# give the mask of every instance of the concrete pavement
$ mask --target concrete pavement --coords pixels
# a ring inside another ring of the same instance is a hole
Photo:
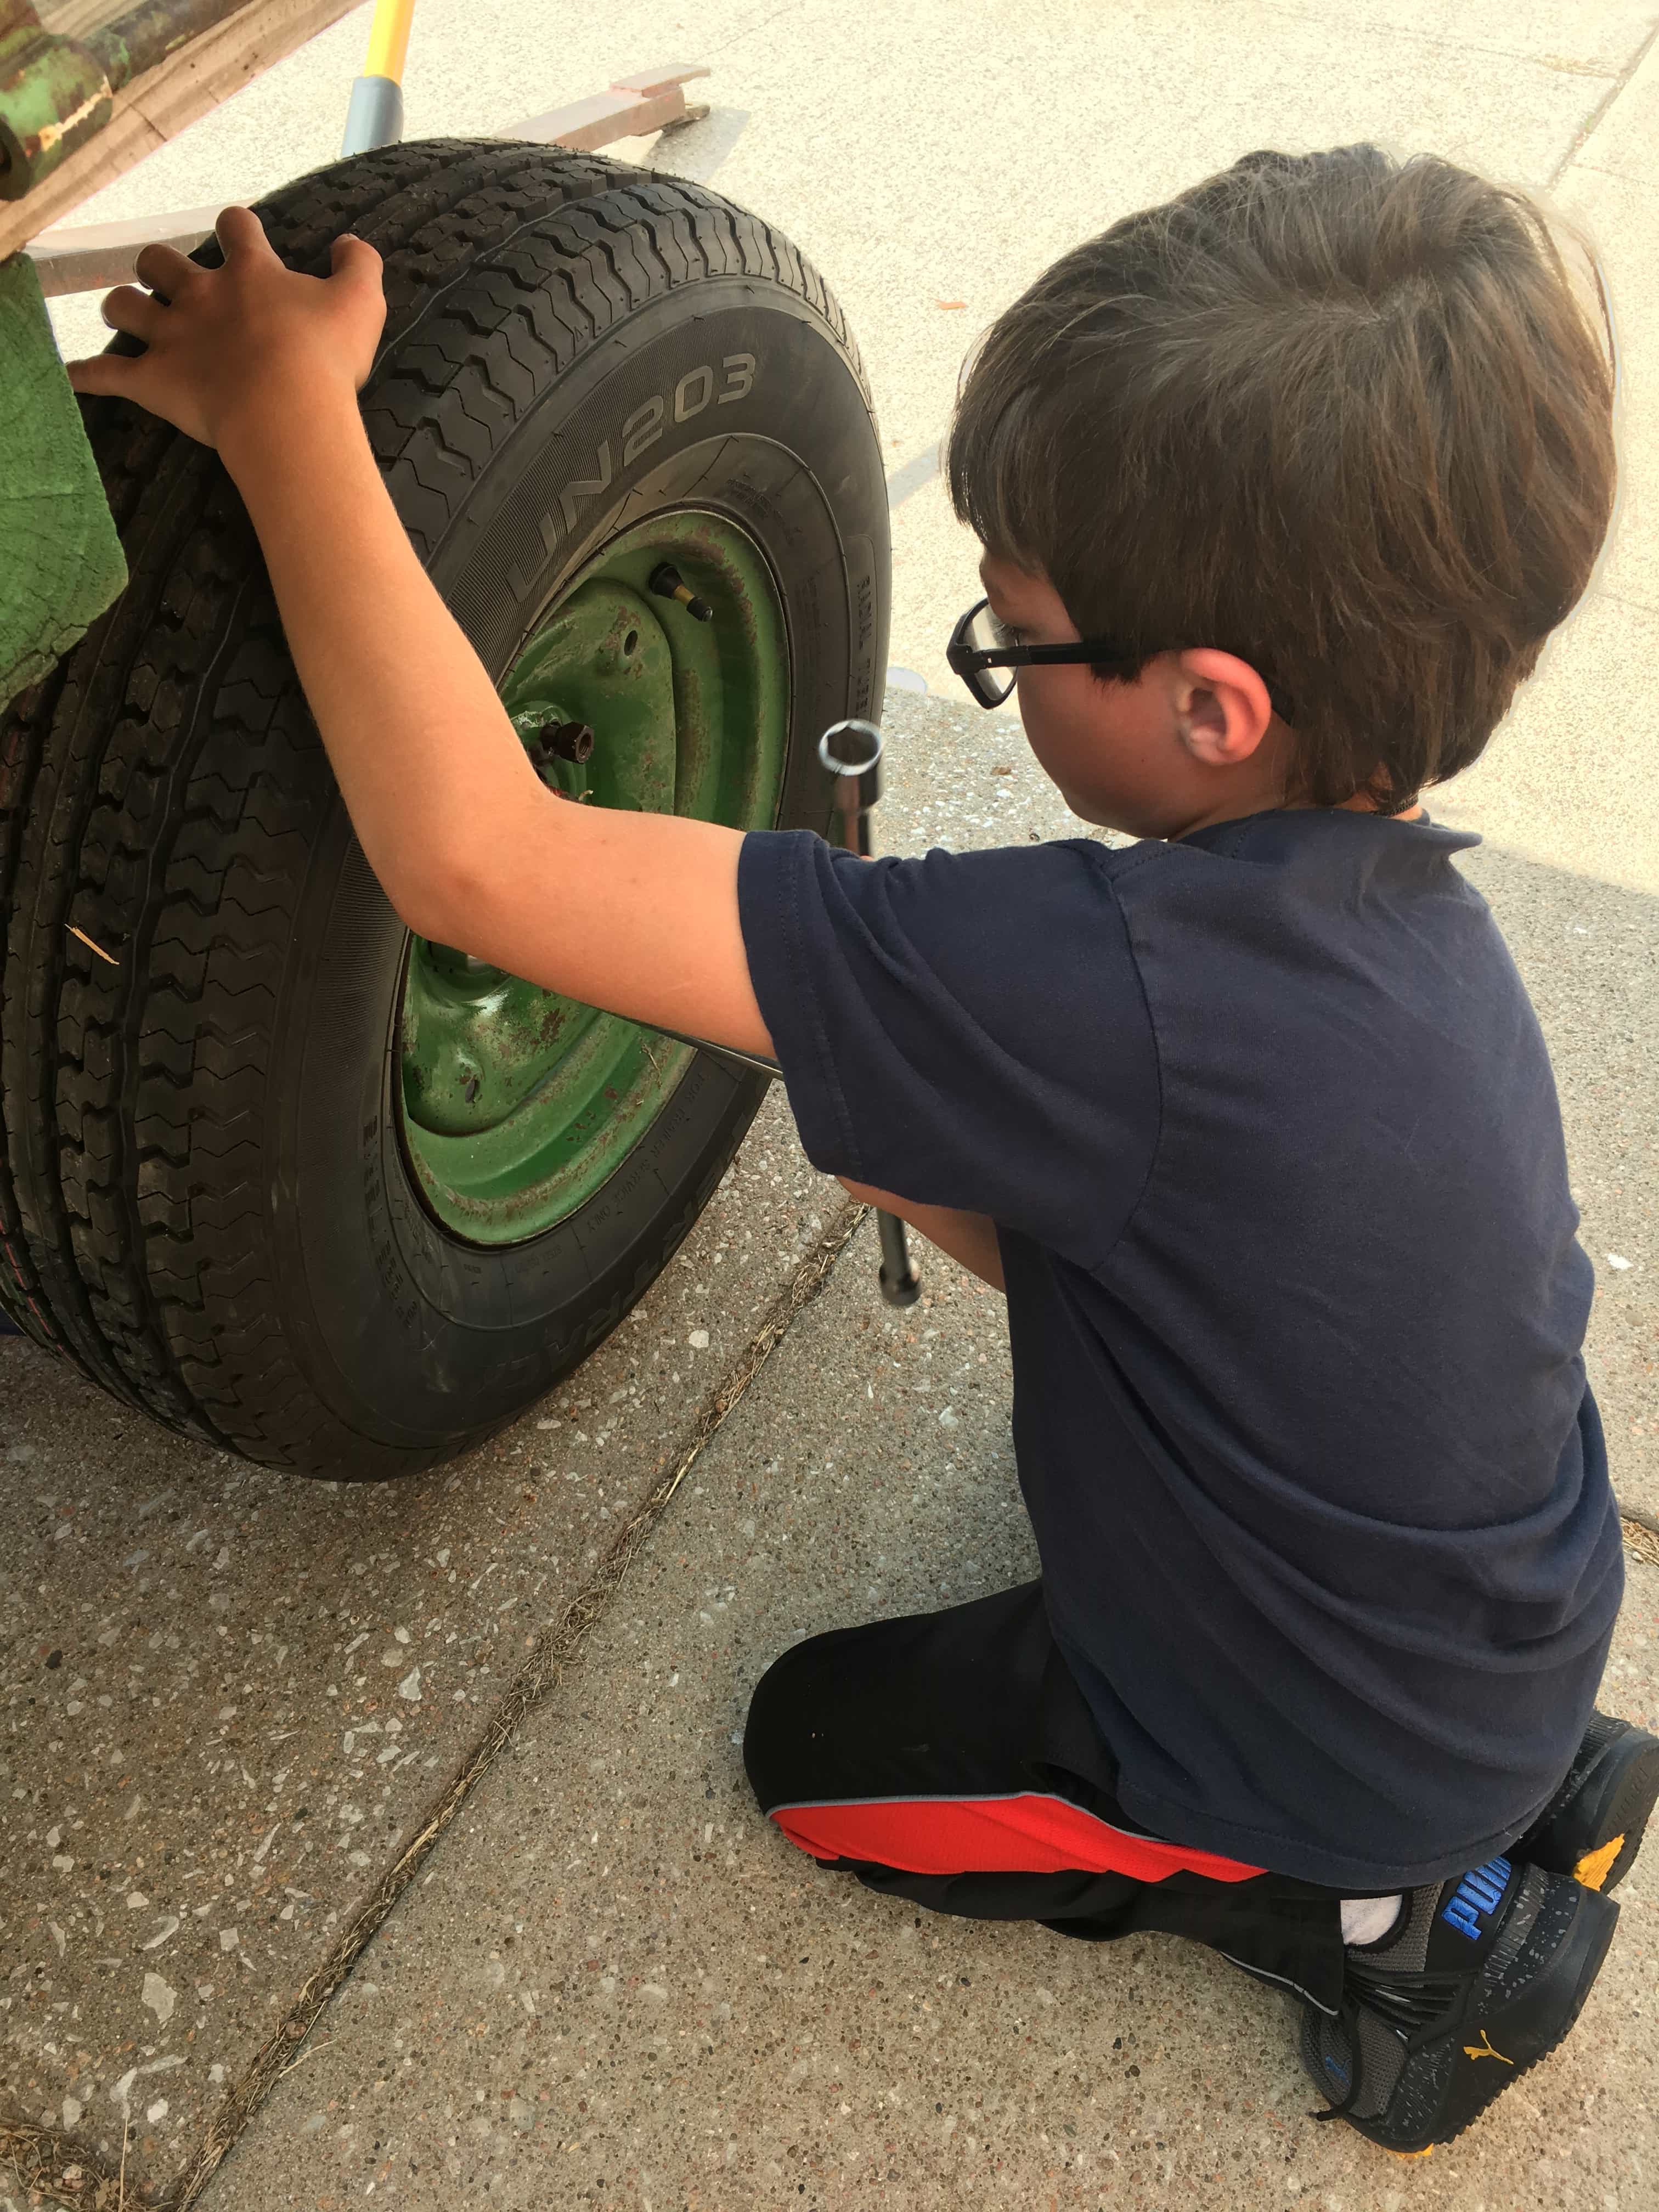
[[[1191,1944],[1151,1937],[1097,1948],[1042,1930],[939,1919],[823,1873],[757,1820],[738,1748],[748,1691],[770,1659],[805,1632],[981,1595],[1036,1571],[1009,1453],[1004,1335],[991,1297],[936,1263],[932,1304],[896,1322],[873,1299],[868,1228],[699,1468],[702,1492],[665,1523],[561,1690],[478,1791],[422,1885],[411,1893],[209,2192],[214,2212],[334,2211],[368,2196],[406,2208],[612,2203],[650,2212],[975,2205],[1018,2208],[1322,2206],[1327,2211],[1640,2212],[1659,2158],[1652,1990],[1659,1959],[1659,1885],[1652,1856],[1629,1883],[1617,1944],[1576,2034],[1459,2145],[1411,2164],[1310,2120],[1290,2005]],[[1611,1689],[1621,1709],[1659,1711],[1659,1568],[1634,1569]]]
[[[634,1315],[560,1391],[502,1436],[448,1468],[405,1485],[345,1486],[289,1480],[151,1427],[21,1340],[0,1340],[0,1428],[8,1506],[0,1589],[0,2110],[118,2152],[124,2111],[137,2124],[130,2174],[140,2185],[171,2175],[307,1978],[330,1953],[479,1735],[538,1632],[567,1607],[696,1422],[700,1410],[843,1195],[806,1166],[775,1100],[692,1237]]]
[[[757,2205],[1219,2202],[1637,2212],[1653,2193],[1655,1867],[1638,1869],[1613,1959],[1573,2041],[1449,2154],[1397,2167],[1340,2130],[1312,2129],[1278,2008],[1192,1949],[1149,1942],[1100,1953],[1031,1932],[926,1923],[817,1873],[753,1821],[732,1741],[754,1675],[793,1637],[842,1620],[970,1595],[1031,1571],[1007,1456],[1006,1369],[990,1305],[933,1260],[929,1307],[897,1322],[875,1299],[865,1231],[683,1486],[545,1703],[526,1718],[321,2017],[296,2002],[368,1905],[543,1630],[562,1620],[835,1217],[841,1194],[807,1170],[775,1101],[684,1261],[560,1397],[491,1448],[424,1485],[376,1492],[289,1486],[143,1427],[20,1344],[0,1345],[0,1448],[7,1455],[0,1877],[3,2109],[84,2147],[82,2204],[131,2117],[126,2196],[139,2202],[191,2167],[216,2122],[238,2147],[202,2201],[243,2209],[401,2192],[403,2202]],[[1308,4],[897,0],[850,31],[844,9],[723,0],[682,15],[642,0],[423,0],[407,82],[410,132],[482,131],[676,52],[713,62],[708,120],[635,154],[714,182],[787,228],[838,289],[872,371],[896,503],[894,659],[943,685],[942,638],[974,587],[972,548],[950,520],[930,462],[970,337],[1066,245],[1254,145],[1380,137],[1554,189],[1592,222],[1620,310],[1626,490],[1605,572],[1483,763],[1432,805],[1490,841],[1468,865],[1509,931],[1552,1039],[1599,1295],[1590,1346],[1623,1498],[1658,1518],[1659,822],[1644,692],[1659,618],[1659,309],[1654,6]],[[361,15],[326,34],[81,212],[87,222],[254,193],[332,154],[365,30]],[[1076,833],[1008,722],[961,697],[890,701],[896,773],[881,835],[903,849]],[[1659,1568],[1634,1559],[1607,1701],[1659,1725]],[[259,2048],[283,2022],[310,2027],[295,2071],[245,2114]],[[70,352],[100,342],[88,303],[69,303],[58,325]]]

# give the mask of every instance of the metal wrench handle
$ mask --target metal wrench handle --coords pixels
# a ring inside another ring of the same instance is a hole
[[[884,743],[879,728],[867,721],[853,718],[831,726],[819,739],[818,754],[821,765],[835,778],[835,805],[841,817],[844,848],[863,857],[872,857],[870,813],[880,795],[880,763]],[[900,1307],[914,1304],[921,1294],[921,1279],[908,1249],[906,1225],[898,1216],[878,1209],[878,1224],[882,1255],[878,1281],[884,1300]]]
[[[860,720],[832,725],[819,741],[820,764],[836,779],[836,805],[842,819],[845,847],[866,858],[870,856],[869,813],[880,793],[879,763],[883,749],[882,733],[875,726]],[[895,1214],[878,1208],[878,1225],[882,1256],[878,1280],[884,1299],[897,1307],[914,1305],[921,1293],[921,1278],[909,1252],[905,1223]],[[758,1072],[777,1080],[781,1073],[775,1061],[671,1030],[660,1033],[696,1048],[738,1072]]]

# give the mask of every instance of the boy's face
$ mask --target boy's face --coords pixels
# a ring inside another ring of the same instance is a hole
[[[1102,681],[1085,665],[1038,665],[1018,671],[1016,692],[1021,718],[1033,752],[1073,812],[1083,819],[1141,836],[1172,838],[1207,824],[1283,805],[1291,733],[1273,714],[1265,684],[1248,664],[1219,651],[1199,648],[1157,656],[1133,682]],[[991,608],[1018,644],[1075,643],[1079,635],[1048,577],[987,554],[979,568]]]

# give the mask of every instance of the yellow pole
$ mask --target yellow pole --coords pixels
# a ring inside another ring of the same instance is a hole
[[[364,66],[364,74],[386,78],[399,85],[403,76],[415,0],[377,0]]]
[[[401,86],[415,0],[376,0],[364,70],[354,83],[342,148],[342,155],[351,155],[397,142],[401,137],[403,117]]]

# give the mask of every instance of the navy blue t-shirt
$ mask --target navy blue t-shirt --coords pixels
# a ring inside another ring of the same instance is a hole
[[[1051,1626],[1118,1764],[1121,1805],[1152,1830],[1289,1875],[1355,1890],[1411,1885],[1461,1871],[1512,1842],[1560,1781],[1589,1715],[1623,1588],[1620,1539],[1599,1421],[1580,1358],[1593,1272],[1577,1239],[1554,1081],[1533,1008],[1486,905],[1451,863],[1474,837],[1350,811],[1285,811],[1115,851],[1091,840],[862,862],[803,832],[749,836],[738,872],[746,954],[807,1154],[819,1168],[995,1221],[1006,1276],[1018,1474],[1037,1540]]]

